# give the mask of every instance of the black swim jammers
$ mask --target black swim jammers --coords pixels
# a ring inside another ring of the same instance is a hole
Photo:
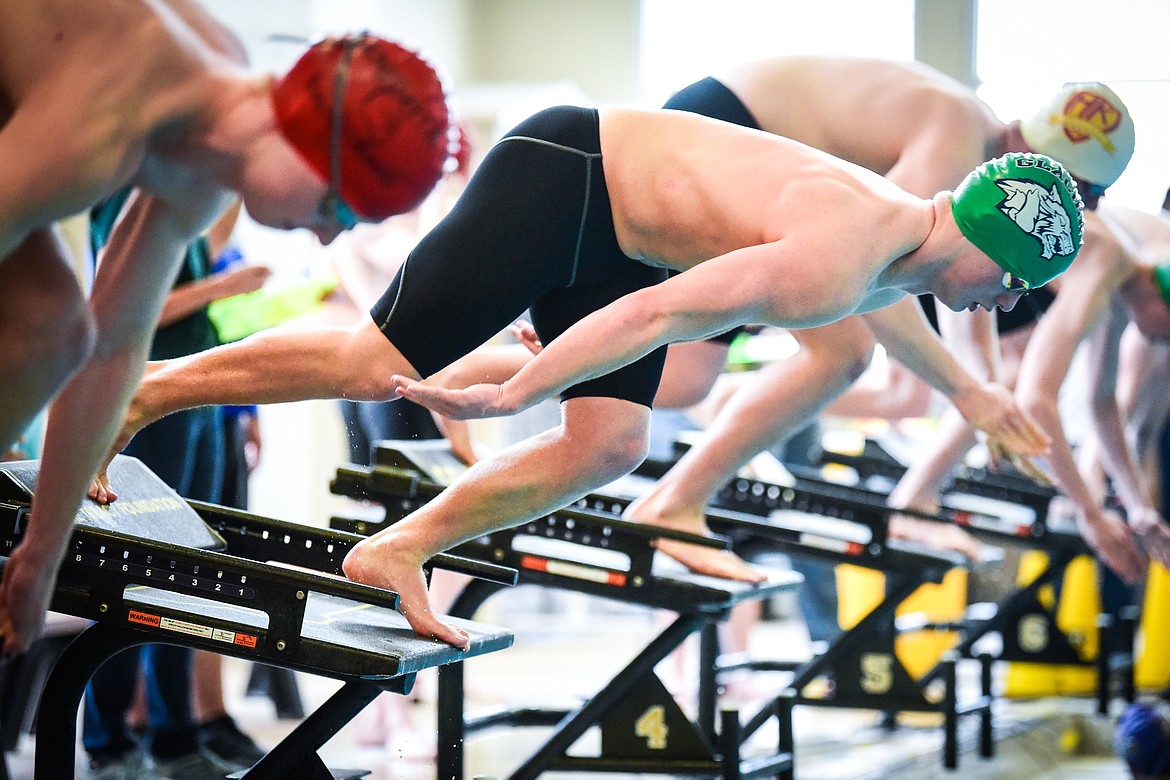
[[[564,106],[544,110],[518,125],[488,152],[453,210],[419,242],[370,313],[378,327],[423,377],[429,376],[489,340],[528,309],[540,340],[546,345],[580,319],[631,292],[666,280],[666,271],[629,259],[618,246],[601,157],[598,112],[592,109]],[[661,348],[626,367],[567,389],[561,398],[594,396],[619,398],[650,406],[658,386],[666,349]]]

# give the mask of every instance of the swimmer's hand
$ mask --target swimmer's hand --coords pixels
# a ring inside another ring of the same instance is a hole
[[[44,621],[53,592],[59,559],[44,560],[46,551],[25,542],[10,552],[0,583],[0,639],[3,654],[9,656],[26,652],[32,643],[41,636]]]
[[[504,385],[487,383],[472,385],[464,389],[449,389],[427,384],[401,375],[394,375],[391,380],[397,395],[419,404],[449,419],[458,420],[505,416],[522,410],[507,403],[504,397]]]
[[[522,345],[535,356],[543,350],[543,345],[536,333],[532,324],[523,320],[518,320],[508,328],[509,333]]]
[[[1130,528],[1150,558],[1156,561],[1165,567],[1170,567],[1170,526],[1156,508],[1149,506],[1142,506],[1126,510],[1126,520]]]
[[[997,439],[989,439],[987,443],[990,459],[990,465],[993,471],[1001,469],[1005,463],[1009,463],[1024,476],[1043,486],[1055,487],[1055,480],[1047,473],[1045,459],[1022,456],[1012,451]]]
[[[109,465],[117,454],[123,450],[143,425],[135,422],[136,417],[132,403],[131,410],[126,417],[114,443],[103,460],[101,469],[92,481],[87,494],[90,499],[102,505],[107,505],[117,500],[117,494],[111,484],[108,474]]]
[[[1020,408],[1010,390],[996,383],[980,383],[971,391],[956,396],[951,399],[959,411],[973,427],[986,433],[990,440],[997,441],[1002,450],[1016,457],[1029,458],[1048,454],[1052,440],[1033,418]]]
[[[1077,526],[1082,536],[1089,546],[1106,565],[1126,583],[1132,586],[1140,583],[1146,574],[1147,558],[1138,547],[1131,529],[1116,512],[1098,507],[1091,507],[1086,511],[1077,513]]]

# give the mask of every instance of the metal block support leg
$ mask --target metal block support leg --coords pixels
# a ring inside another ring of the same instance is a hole
[[[721,737],[719,743],[722,755],[723,775],[723,780],[741,780],[741,773],[740,768],[741,758],[740,751],[742,739],[742,733],[738,710],[732,709],[726,709],[721,712],[721,726],[720,731]]]
[[[384,689],[371,683],[350,681],[346,683],[328,700],[313,712],[261,760],[246,772],[233,775],[251,780],[286,780],[290,778],[333,778],[334,774],[324,767],[315,752],[337,733],[340,727],[348,723]]]
[[[955,655],[950,655],[943,662],[944,666],[942,674],[945,686],[942,706],[944,719],[944,767],[948,770],[958,769],[958,724],[959,716],[957,710],[957,681]]]
[[[718,737],[715,731],[718,690],[718,683],[717,679],[720,649],[717,623],[713,621],[706,624],[700,631],[700,640],[697,721],[698,726],[708,738],[711,744],[717,744]]]
[[[787,768],[779,776],[780,780],[794,780],[795,774],[795,748],[793,711],[797,694],[796,690],[789,688],[780,692],[774,703],[776,717],[778,725],[778,753],[791,756],[792,760]]]
[[[437,777],[449,780],[461,780],[464,776],[464,748],[466,735],[464,705],[464,663],[457,662],[441,667],[438,672],[437,713]]]
[[[91,677],[104,662],[124,649],[146,643],[141,634],[122,628],[104,624],[95,624],[78,636],[70,646],[66,648],[45,683],[37,718],[37,748],[34,760],[34,780],[60,780],[74,776],[76,756],[78,710],[86,686]]]
[[[561,721],[552,737],[512,774],[512,780],[533,780],[545,771],[550,762],[561,755],[591,726],[598,723],[601,714],[611,709],[657,664],[707,621],[708,617],[700,615],[679,615],[673,623],[652,641],[620,672],[600,691],[588,701]]]
[[[982,704],[985,705],[980,714],[980,744],[979,755],[984,758],[993,758],[995,752],[993,726],[993,714],[992,671],[993,658],[988,652],[979,655]]]
[[[1111,657],[1113,653],[1113,641],[1114,632],[1111,630],[1114,624],[1113,616],[1106,614],[1100,614],[1097,619],[1098,650],[1096,660],[1097,684],[1097,713],[1102,716],[1108,714],[1112,683],[1111,676]]]

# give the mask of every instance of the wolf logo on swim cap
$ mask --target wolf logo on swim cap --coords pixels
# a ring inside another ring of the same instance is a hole
[[[1054,160],[1043,155],[1027,153],[1011,153],[985,163],[970,173],[953,193],[952,213],[963,235],[1005,270],[1026,282],[1030,289],[1041,286],[1065,271],[1074,259],[1083,241],[1083,204],[1074,182],[1066,169]]]
[[[275,85],[272,97],[278,128],[304,159],[360,217],[374,222],[414,209],[425,199],[441,176],[450,153],[450,118],[442,82],[432,67],[417,54],[393,42],[368,34],[328,38],[313,44]]]
[[[1032,151],[1050,156],[1063,164],[1073,176],[1085,183],[1109,187],[1120,177],[1132,156],[1135,144],[1134,124],[1124,103],[1108,86],[1098,82],[1068,83],[1031,117],[1021,122],[1020,129],[1022,136]]]

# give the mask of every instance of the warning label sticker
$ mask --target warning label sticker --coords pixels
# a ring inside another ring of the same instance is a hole
[[[213,630],[209,627],[165,617],[161,619],[159,626],[162,629],[172,631],[178,633],[206,638],[213,638]]]
[[[256,635],[246,634],[224,629],[211,627],[167,617],[131,610],[128,615],[128,620],[133,623],[157,628],[182,634],[245,647],[253,648],[257,646],[258,639]]]
[[[129,610],[128,620],[131,622],[158,628],[161,620],[159,616],[140,612],[135,610]]]

